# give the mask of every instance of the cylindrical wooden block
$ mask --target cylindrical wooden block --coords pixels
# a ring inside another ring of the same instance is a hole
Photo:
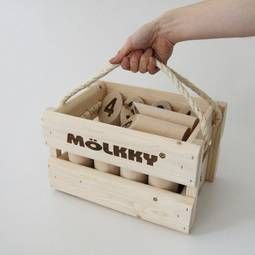
[[[122,95],[118,92],[112,92],[108,94],[107,94],[104,99],[103,99],[101,108],[99,112],[99,121],[102,122],[109,124],[116,125],[120,125],[120,113],[122,108],[123,102]]]
[[[72,153],[68,153],[68,155],[69,161],[70,161],[77,164],[83,165],[89,167],[93,167],[93,160],[82,156],[77,155]]]
[[[178,188],[178,184],[167,180],[162,179],[157,177],[149,176],[148,179],[148,183],[149,185],[163,189],[169,190],[173,192],[177,192]]]
[[[130,118],[130,117],[134,115],[134,111],[131,107],[124,105],[123,104],[120,114],[120,121],[121,125],[128,121]]]
[[[125,127],[149,133],[159,135],[166,137],[174,138],[179,140],[183,140],[185,141],[188,137],[190,133],[190,129],[187,127],[174,123],[163,120],[158,119],[144,115],[140,114],[135,114],[137,115],[132,116],[129,121],[123,124],[123,127]]]
[[[139,103],[134,103],[133,106],[134,111],[141,114],[152,117],[171,122],[185,126],[191,129],[192,130],[195,128],[199,121],[198,118],[184,114],[155,107],[152,106]]]
[[[182,113],[186,115],[190,115],[191,114],[191,110],[189,106],[184,106],[180,107],[181,108],[177,111],[180,113]]]
[[[130,107],[133,105],[131,104],[135,102],[140,103],[144,103],[144,101],[141,97],[137,96],[135,97],[129,97],[125,100],[124,104]]]
[[[159,100],[161,101],[157,101],[152,104],[152,106],[154,106],[158,108],[169,110],[172,110],[173,109],[171,105],[168,101],[164,100]]]
[[[96,160],[95,159],[94,164],[95,169],[99,170],[100,171],[116,175],[119,175],[120,173],[120,168],[117,166],[113,165],[103,162]]]
[[[167,137],[169,137],[181,140],[185,140],[187,139],[189,134],[190,134],[190,129],[187,127],[177,124],[163,120],[160,120],[155,118],[140,114],[136,114],[126,123],[122,126],[127,127],[133,129],[142,131]],[[176,192],[177,189],[179,185],[170,181],[155,177],[151,176],[149,176],[149,183],[150,185],[164,189],[167,189]]]
[[[144,183],[148,183],[148,176],[144,174],[124,168],[121,168],[120,171],[120,176],[121,176],[128,179],[139,182]]]

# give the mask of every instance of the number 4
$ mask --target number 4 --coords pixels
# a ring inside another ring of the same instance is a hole
[[[104,109],[105,110],[103,111],[108,113],[108,117],[109,117],[113,114],[114,110],[114,107],[116,103],[117,99],[118,98],[113,98],[106,106]]]

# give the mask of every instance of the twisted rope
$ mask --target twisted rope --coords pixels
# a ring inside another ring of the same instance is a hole
[[[208,130],[207,121],[205,117],[196,100],[191,96],[186,88],[187,87],[193,91],[202,98],[210,104],[213,108],[215,112],[216,116],[214,123],[216,126],[220,123],[222,119],[222,115],[221,111],[218,106],[205,92],[200,89],[194,84],[171,68],[156,60],[156,64],[159,69],[164,73],[175,83],[180,94],[184,96],[192,110],[196,114],[200,121],[200,126],[203,137],[207,141],[210,139]],[[98,80],[106,75],[119,66],[118,64],[114,65],[110,63],[90,79],[85,82],[80,86],[72,91],[66,96],[65,96],[61,102],[61,105],[63,105],[72,97]]]
[[[83,83],[78,87],[76,88],[67,95],[61,100],[60,105],[64,105],[69,99],[84,89],[88,87],[95,82],[106,75],[112,71],[119,66],[117,65],[108,64],[107,66],[106,66],[101,70],[97,73],[91,78]]]

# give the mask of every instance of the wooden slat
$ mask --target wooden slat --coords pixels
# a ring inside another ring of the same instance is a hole
[[[168,180],[185,185],[193,186],[197,186],[199,183],[198,169],[201,155],[200,154],[201,146],[184,142],[177,141],[173,139],[163,137],[129,129],[119,127],[67,115],[51,111],[46,111],[43,116],[43,125],[45,138],[48,145],[57,148],[82,156],[98,160],[121,167],[125,167],[133,170],[139,172],[162,178]],[[67,142],[67,133],[71,133],[76,136],[80,136],[84,139],[84,143],[90,139],[95,139],[101,146],[104,142],[110,145],[110,150],[114,145],[156,156],[158,160],[153,165],[148,165],[143,157],[143,162],[139,162],[132,160],[111,155],[102,150],[96,151],[88,148],[73,144]]]
[[[73,195],[99,204],[124,213],[130,215],[176,230],[186,233],[189,233],[191,219],[194,203],[194,199],[177,194],[169,191],[163,190],[144,184],[128,180],[121,177],[101,172],[63,160],[51,157],[49,160],[49,180],[52,187],[56,189]]]
[[[199,185],[195,187],[188,185],[187,184],[186,191],[186,196],[193,197],[193,198],[197,198],[199,190],[201,178],[202,168],[203,157],[204,149],[204,141],[200,139],[195,139],[191,142],[193,143],[201,146],[201,155],[199,165],[198,171],[199,181]]]
[[[213,127],[212,134],[212,143],[209,150],[208,163],[208,165],[206,173],[206,180],[212,182],[214,181],[217,165],[218,158],[219,152],[220,142],[223,132],[225,124],[227,107],[227,104],[222,102],[219,102],[218,104],[221,110],[223,115],[223,119],[218,128]]]

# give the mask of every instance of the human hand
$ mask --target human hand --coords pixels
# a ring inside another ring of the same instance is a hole
[[[166,64],[173,51],[174,44],[163,35],[159,34],[159,26],[157,22],[151,22],[144,25],[128,38],[122,48],[118,52],[110,61],[113,64],[121,64],[122,68],[126,70],[129,70],[135,73],[139,71],[143,73],[149,72],[150,74],[154,74],[159,70],[156,66],[156,59],[157,59]]]

